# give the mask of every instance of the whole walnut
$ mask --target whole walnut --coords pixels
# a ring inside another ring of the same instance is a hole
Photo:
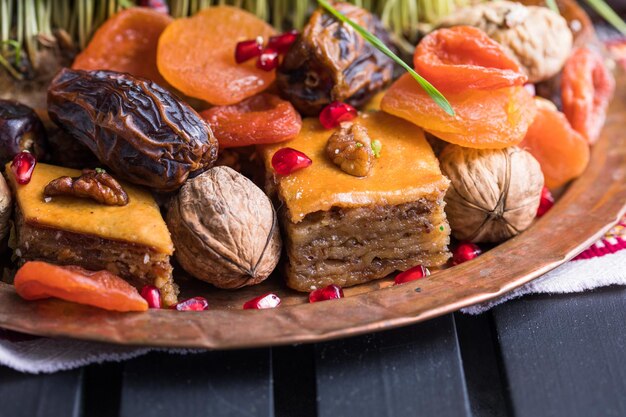
[[[12,209],[12,196],[11,191],[4,177],[0,173],[0,241],[4,240],[7,235],[9,235],[10,229],[10,224]]]
[[[487,2],[460,9],[444,18],[438,25],[445,27],[463,25],[474,26],[484,31],[493,39],[502,45],[509,54],[517,59],[526,71],[530,82],[535,83],[552,77],[561,70],[572,49],[573,37],[566,20],[558,14],[545,7],[533,6],[525,6],[519,3],[507,1]]]
[[[253,183],[244,176],[225,166],[217,166],[188,181],[181,187],[179,194],[171,201],[166,220],[176,249],[175,255],[182,268],[193,276],[221,288],[237,288],[258,283],[266,279],[274,269],[279,260],[281,251],[281,242],[276,213],[269,198]]]
[[[536,215],[544,182],[543,175],[539,164],[530,153],[517,147],[494,150],[465,148],[454,145],[448,145],[439,156],[442,171],[450,179],[451,184],[445,196],[447,217],[453,234],[457,239],[475,242],[499,242],[515,236],[529,227]]]

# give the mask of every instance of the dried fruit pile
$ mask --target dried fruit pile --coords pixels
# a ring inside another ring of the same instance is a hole
[[[228,6],[210,6],[187,18],[172,19],[165,9],[138,7],[120,11],[104,23],[70,67],[60,70],[48,87],[47,119],[19,103],[0,100],[0,154],[11,188],[0,178],[0,239],[5,239],[12,220],[15,225],[16,292],[28,301],[51,297],[117,311],[145,311],[149,308],[196,312],[207,310],[219,300],[191,294],[180,301],[174,275],[188,275],[216,288],[233,289],[262,283],[283,263],[288,286],[308,293],[309,303],[344,298],[343,287],[391,275],[396,286],[428,278],[433,267],[457,265],[480,256],[482,242],[499,243],[524,231],[555,204],[551,192],[582,174],[589,162],[590,147],[598,138],[616,84],[601,55],[586,48],[572,49],[572,34],[563,18],[546,8],[501,1],[474,5],[456,12],[416,45],[412,62],[415,73],[395,55],[396,45],[378,17],[356,5],[340,2],[314,10],[302,30],[277,33],[271,25],[244,10]],[[283,292],[262,288],[239,307],[248,310],[279,308]],[[550,101],[534,96],[559,76],[562,112]]]
[[[191,18],[177,19],[166,28],[159,39],[157,53],[157,64],[160,73],[170,84],[188,96],[200,99],[214,105],[232,105],[267,89],[275,79],[275,73],[257,68],[253,62],[238,64],[235,59],[235,50],[238,42],[245,39],[267,38],[275,34],[274,29],[262,20],[238,8],[227,6],[219,6],[205,9]]]
[[[108,19],[96,32],[88,45],[75,59],[72,65],[72,69],[87,70],[107,70],[128,73],[137,77],[146,78],[163,86],[167,85],[157,68],[157,43],[163,31],[172,21],[171,17],[154,9],[142,7],[126,9]]]
[[[483,149],[495,149],[516,145],[521,142],[535,115],[535,107],[531,96],[523,86],[527,79],[517,62],[510,58],[501,46],[481,31],[471,27],[462,26],[436,30],[425,37],[416,48],[414,58],[415,68],[436,87],[443,90],[456,115],[448,115],[434,103],[426,93],[406,74],[393,84],[381,102],[381,108],[387,112],[411,121],[441,139],[462,146]]]

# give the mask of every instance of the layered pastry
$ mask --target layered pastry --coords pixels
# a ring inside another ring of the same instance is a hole
[[[51,181],[64,176],[76,177],[82,174],[76,170],[39,163],[35,168],[29,183],[24,185],[18,184],[8,163],[5,171],[10,185],[15,192],[16,202],[15,229],[16,234],[15,253],[22,261],[39,260],[61,265],[76,265],[91,270],[107,270],[126,279],[139,288],[147,284],[155,285],[160,291],[165,305],[176,304],[178,289],[172,279],[172,268],[169,261],[174,249],[171,238],[158,206],[149,192],[126,183],[121,184],[128,197],[126,206],[104,205],[92,200],[67,196],[45,197],[44,190]]]
[[[328,149],[330,137],[340,129],[325,130],[316,119],[306,119],[298,137],[288,142],[261,147],[260,151],[267,173],[266,191],[276,197],[289,260],[286,273],[288,286],[300,291],[307,291],[331,284],[349,286],[384,277],[396,271],[402,271],[419,264],[432,267],[444,264],[450,256],[448,249],[450,231],[444,212],[444,198],[449,182],[442,174],[437,160],[421,129],[405,121],[381,112],[363,114],[352,122],[379,147],[366,176],[356,176],[346,172],[331,159]],[[292,148],[307,155],[313,161],[309,167],[284,175],[276,174],[272,166],[272,157],[279,150],[286,147]]]

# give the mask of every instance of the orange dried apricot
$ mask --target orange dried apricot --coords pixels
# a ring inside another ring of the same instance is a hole
[[[594,143],[598,138],[605,121],[608,105],[615,88],[615,81],[612,75],[605,65],[603,59],[598,53],[586,48],[577,48],[567,60],[562,72],[561,84],[563,112],[573,128],[584,136],[589,143]]]
[[[275,143],[292,139],[299,134],[302,124],[301,117],[290,102],[281,99],[277,96],[267,93],[263,93],[244,100],[237,104],[226,106],[217,106],[204,111],[200,114],[209,124],[221,148],[238,147],[251,145]]]
[[[435,30],[424,37],[417,46],[414,55],[414,63],[416,71],[439,89],[448,92],[457,92],[469,89],[495,89],[510,86],[521,86],[527,81],[527,77],[518,62],[507,54],[500,44],[490,38],[482,30],[464,25],[451,28]]]
[[[76,58],[72,66],[73,69],[90,70],[109,70],[129,73],[135,76],[146,78],[163,86],[167,85],[157,69],[156,56],[158,39],[165,28],[173,20],[168,15],[149,8],[141,7],[136,7],[123,10],[108,19],[95,33],[92,39],[87,46]]]
[[[574,130],[570,125],[563,113],[547,106],[538,106],[537,116],[529,129],[524,140],[520,145],[531,153],[539,162],[544,173],[545,185],[549,188],[557,188],[580,175],[588,165],[590,154],[589,147],[584,137]]]
[[[264,21],[241,9],[228,6],[208,7],[189,18],[178,19],[168,26],[161,36],[158,44],[157,59],[158,68],[163,77],[173,86],[188,96],[204,100],[214,105],[227,105],[234,104],[263,91],[268,88],[275,78],[275,73],[256,68],[254,60],[238,65],[235,60],[235,49],[239,41],[256,38],[260,36],[266,39],[275,33],[274,29]]]
[[[135,311],[145,311],[149,308],[146,300],[141,297],[137,290],[123,279],[107,271],[89,271],[77,266],[61,266],[39,261],[31,261],[25,263],[16,273],[14,284],[17,294],[27,300],[37,300],[53,297],[114,311],[126,312]]]
[[[450,116],[436,104],[409,74],[405,74],[393,84],[383,98],[381,104],[382,110],[411,122],[441,139],[464,147],[497,149],[515,145],[522,141],[535,115],[536,108],[532,96],[522,87],[515,86],[492,90],[469,90],[455,93],[449,92],[445,95],[457,115]]]

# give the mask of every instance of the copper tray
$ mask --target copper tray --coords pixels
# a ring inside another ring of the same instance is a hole
[[[461,308],[498,297],[536,278],[570,259],[604,234],[626,211],[626,135],[623,127],[626,120],[626,74],[620,72],[617,76],[616,96],[611,105],[602,137],[593,148],[590,164],[584,175],[574,182],[551,210],[523,234],[489,251],[476,260],[453,268],[437,272],[428,278],[393,287],[390,278],[344,290],[347,298],[308,305],[306,296],[292,291],[283,286],[281,276],[274,276],[259,286],[232,291],[217,290],[197,281],[177,276],[185,295],[205,295],[209,301],[212,310],[201,312],[180,312],[165,310],[151,310],[145,313],[116,313],[56,300],[27,302],[18,297],[10,285],[0,282],[0,327],[42,336],[59,336],[129,345],[223,349],[243,348],[322,341],[412,324],[455,311]],[[279,308],[272,310],[241,310],[244,301],[268,291],[276,292],[284,302]]]

